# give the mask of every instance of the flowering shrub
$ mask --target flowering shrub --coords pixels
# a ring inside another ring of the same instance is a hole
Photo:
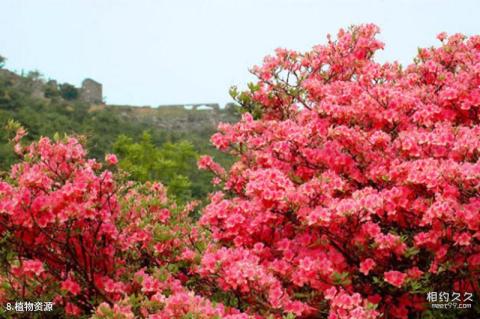
[[[248,318],[237,311],[212,302],[197,295],[186,286],[189,279],[194,286],[194,277],[188,278],[190,265],[195,256],[194,249],[199,251],[203,235],[189,219],[189,213],[197,205],[193,202],[180,209],[168,201],[165,188],[159,183],[135,184],[126,180],[123,176],[102,168],[101,164],[93,160],[88,160],[81,144],[74,138],[53,141],[45,137],[26,147],[21,146],[20,139],[26,132],[20,128],[14,140],[16,150],[23,160],[12,167],[9,177],[0,182],[0,233],[2,237],[0,285],[0,303],[20,301],[54,301],[56,316],[71,315],[76,316],[93,314],[97,318],[179,318],[201,314],[201,318],[225,317],[233,319]],[[114,170],[118,160],[114,154],[108,154],[105,159],[108,167]]]
[[[420,49],[414,64],[403,69],[398,63],[375,63],[372,55],[384,45],[375,38],[379,28],[371,24],[340,31],[337,38],[304,53],[280,49],[252,71],[260,79],[245,92],[231,91],[246,112],[238,123],[220,125],[211,142],[219,149],[237,157],[237,162],[227,171],[208,156],[201,157],[197,166],[213,172],[218,191],[211,195],[198,223],[189,218],[196,205],[195,201],[180,207],[168,200],[165,188],[159,183],[133,183],[117,167],[116,155],[107,154],[104,165],[88,158],[77,138],[54,139],[43,138],[27,147],[20,144],[25,131],[20,128],[13,140],[17,154],[23,157],[0,182],[0,304],[17,300],[53,301],[58,316],[92,316],[97,319],[130,318],[172,319],[236,319],[317,318],[342,319],[404,318],[432,315],[425,297],[429,291],[470,292],[480,296],[479,278],[480,264],[480,37],[439,34],[440,48]]]
[[[213,241],[203,256],[197,271],[201,277],[214,282],[220,289],[236,294],[241,309],[266,316],[276,317],[289,313],[305,318],[399,318],[427,311],[426,293],[430,291],[468,291],[479,295],[480,245],[480,36],[440,35],[441,47],[420,50],[413,64],[403,68],[397,63],[381,64],[373,60],[374,53],[384,45],[374,37],[378,32],[376,25],[363,25],[340,31],[336,39],[305,53],[279,49],[251,71],[259,78],[246,92],[231,91],[246,112],[238,123],[219,125],[219,131],[211,139],[217,148],[239,157],[227,174],[209,158],[202,158],[198,166],[213,170],[222,187],[211,199],[199,222],[212,231]]]

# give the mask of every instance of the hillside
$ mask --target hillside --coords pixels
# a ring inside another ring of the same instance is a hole
[[[105,153],[110,152],[115,141],[121,134],[137,140],[141,137],[144,131],[148,131],[155,146],[160,146],[167,142],[176,142],[182,140],[188,140],[193,144],[197,152],[218,155],[208,142],[211,135],[219,122],[231,122],[236,120],[237,116],[232,108],[215,110],[191,110],[177,106],[168,106],[155,108],[98,104],[92,104],[82,100],[77,88],[67,83],[59,84],[55,81],[43,79],[38,72],[31,72],[25,75],[20,75],[5,69],[0,69],[0,124],[3,128],[10,118],[21,123],[29,132],[29,139],[34,140],[41,136],[52,136],[56,133],[78,134],[86,136],[87,142],[87,148],[90,154],[97,158],[102,158]],[[0,169],[5,169],[15,160],[7,141],[6,132],[2,131],[0,135]]]

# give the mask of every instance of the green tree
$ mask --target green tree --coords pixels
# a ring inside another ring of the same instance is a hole
[[[125,135],[120,135],[114,144],[113,148],[114,152],[118,155],[120,160],[119,164],[121,168],[131,174],[131,178],[140,181],[159,181],[168,187],[169,196],[173,197],[180,202],[184,202],[194,198],[200,200],[204,199],[210,190],[209,175],[197,170],[196,163],[198,155],[191,142],[185,140],[174,143],[168,142],[163,144],[159,147],[155,146],[149,133],[145,132],[137,143],[131,138]]]
[[[47,98],[54,98],[59,96],[60,94],[56,81],[51,80],[47,82],[45,86],[44,95]]]
[[[0,55],[0,69],[4,67],[6,59],[6,58]]]
[[[79,95],[79,92],[77,88],[76,88],[72,85],[68,83],[64,83],[59,86],[60,91],[60,95],[66,100],[70,100],[69,101],[77,99]]]

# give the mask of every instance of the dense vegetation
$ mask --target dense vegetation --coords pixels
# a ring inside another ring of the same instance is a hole
[[[384,46],[377,38],[378,27],[371,24],[341,29],[336,38],[305,53],[281,49],[251,70],[259,79],[244,92],[231,91],[245,112],[237,122],[222,124],[211,138],[213,144],[236,161],[227,169],[205,154],[198,158],[198,168],[211,172],[216,190],[209,196],[207,205],[198,207],[198,201],[185,202],[190,197],[187,171],[194,151],[190,143],[154,145],[154,138],[146,133],[136,140],[121,135],[113,147],[123,158],[108,153],[102,160],[89,159],[81,141],[74,137],[41,138],[31,143],[24,140],[26,131],[16,123],[9,124],[16,134],[9,139],[20,160],[0,182],[0,303],[11,301],[54,301],[54,313],[36,313],[53,317],[181,319],[401,319],[416,318],[429,319],[478,318],[480,314],[480,119],[480,36],[439,34],[440,46],[420,50],[413,63],[404,68],[397,63],[377,63],[373,55]],[[446,305],[444,294],[458,297],[456,305],[471,305],[463,309],[433,309],[433,304]],[[150,180],[163,179],[171,183],[173,200],[162,185]],[[17,313],[2,309],[6,317]],[[121,167],[132,173],[126,177]]]
[[[211,189],[208,174],[199,172],[194,164],[199,154],[207,153],[219,158],[220,162],[227,165],[229,160],[211,146],[209,139],[215,129],[209,111],[194,111],[178,108],[149,109],[119,106],[98,105],[93,106],[80,100],[78,89],[68,83],[58,84],[53,81],[45,81],[38,72],[31,72],[25,75],[18,75],[7,70],[0,70],[0,127],[4,128],[10,119],[22,124],[28,132],[26,139],[32,141],[37,140],[42,136],[52,137],[56,134],[80,135],[84,137],[89,156],[100,160],[106,154],[114,150],[120,155],[121,167],[132,173],[132,178],[142,181],[149,180],[158,180],[171,188],[170,193],[183,200],[194,198],[203,200]],[[7,131],[0,130],[0,170],[7,170],[16,159],[9,144]],[[237,118],[233,110],[220,110],[216,116],[221,120],[232,121]],[[177,123],[177,127],[161,126],[162,123]],[[147,117],[141,114],[147,112]],[[158,121],[153,123],[152,118]]]
[[[154,145],[150,134],[144,133],[138,142],[134,142],[132,138],[122,135],[116,140],[113,148],[115,153],[121,158],[119,167],[130,173],[130,177],[135,180],[143,182],[150,181],[160,181],[168,186],[168,193],[170,198],[174,198],[183,203],[193,198],[202,199],[206,198],[210,183],[211,178],[210,174],[200,171],[196,167],[196,162],[198,158],[198,154],[191,142],[185,140],[175,143],[167,142],[158,147]]]

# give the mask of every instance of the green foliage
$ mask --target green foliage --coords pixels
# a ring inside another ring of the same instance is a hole
[[[199,171],[196,167],[196,161],[199,155],[194,148],[191,142],[185,140],[174,143],[169,142],[165,143],[160,147],[156,147],[153,142],[152,137],[148,132],[144,132],[142,136],[138,142],[134,142],[133,139],[125,135],[120,135],[113,146],[114,153],[118,154],[120,161],[119,166],[130,174],[133,179],[144,182],[149,180],[152,181],[156,180],[161,182],[168,187],[169,196],[175,197],[179,201],[184,202],[193,198],[201,199],[205,197],[210,190],[209,177],[207,173]]]
[[[59,85],[59,87],[60,95],[66,100],[70,101],[75,100],[79,97],[79,92],[77,88],[70,84],[66,83]]]
[[[6,59],[6,58],[0,55],[0,69],[4,67]]]
[[[255,84],[251,82],[247,84],[250,91],[245,91],[239,92],[237,86],[232,86],[229,91],[230,96],[240,105],[237,107],[235,109],[237,113],[243,113],[247,112],[251,113],[255,120],[261,118],[263,111],[262,112],[263,107],[260,103],[253,101],[250,93],[253,93],[259,90],[258,84]]]
[[[204,200],[211,189],[209,173],[198,170],[196,164],[197,154],[207,154],[213,156],[215,160],[227,168],[235,159],[227,154],[217,152],[209,142],[210,137],[216,129],[212,124],[212,114],[208,112],[186,110],[180,107],[163,107],[158,109],[117,106],[92,106],[80,99],[76,88],[69,84],[58,84],[53,80],[45,81],[39,72],[33,71],[22,77],[5,69],[0,71],[0,138],[0,175],[10,167],[17,159],[9,142],[10,134],[3,129],[10,120],[14,120],[22,125],[28,132],[24,142],[36,140],[42,136],[53,137],[55,133],[85,136],[88,155],[102,161],[106,153],[118,151],[122,168],[129,172],[133,178],[141,181],[150,180],[159,180],[168,186],[170,195],[174,194],[177,200],[197,199]],[[225,110],[219,111],[216,115],[222,122],[235,121],[238,116],[236,104],[232,104]],[[43,97],[38,96],[39,89],[43,93]]]

